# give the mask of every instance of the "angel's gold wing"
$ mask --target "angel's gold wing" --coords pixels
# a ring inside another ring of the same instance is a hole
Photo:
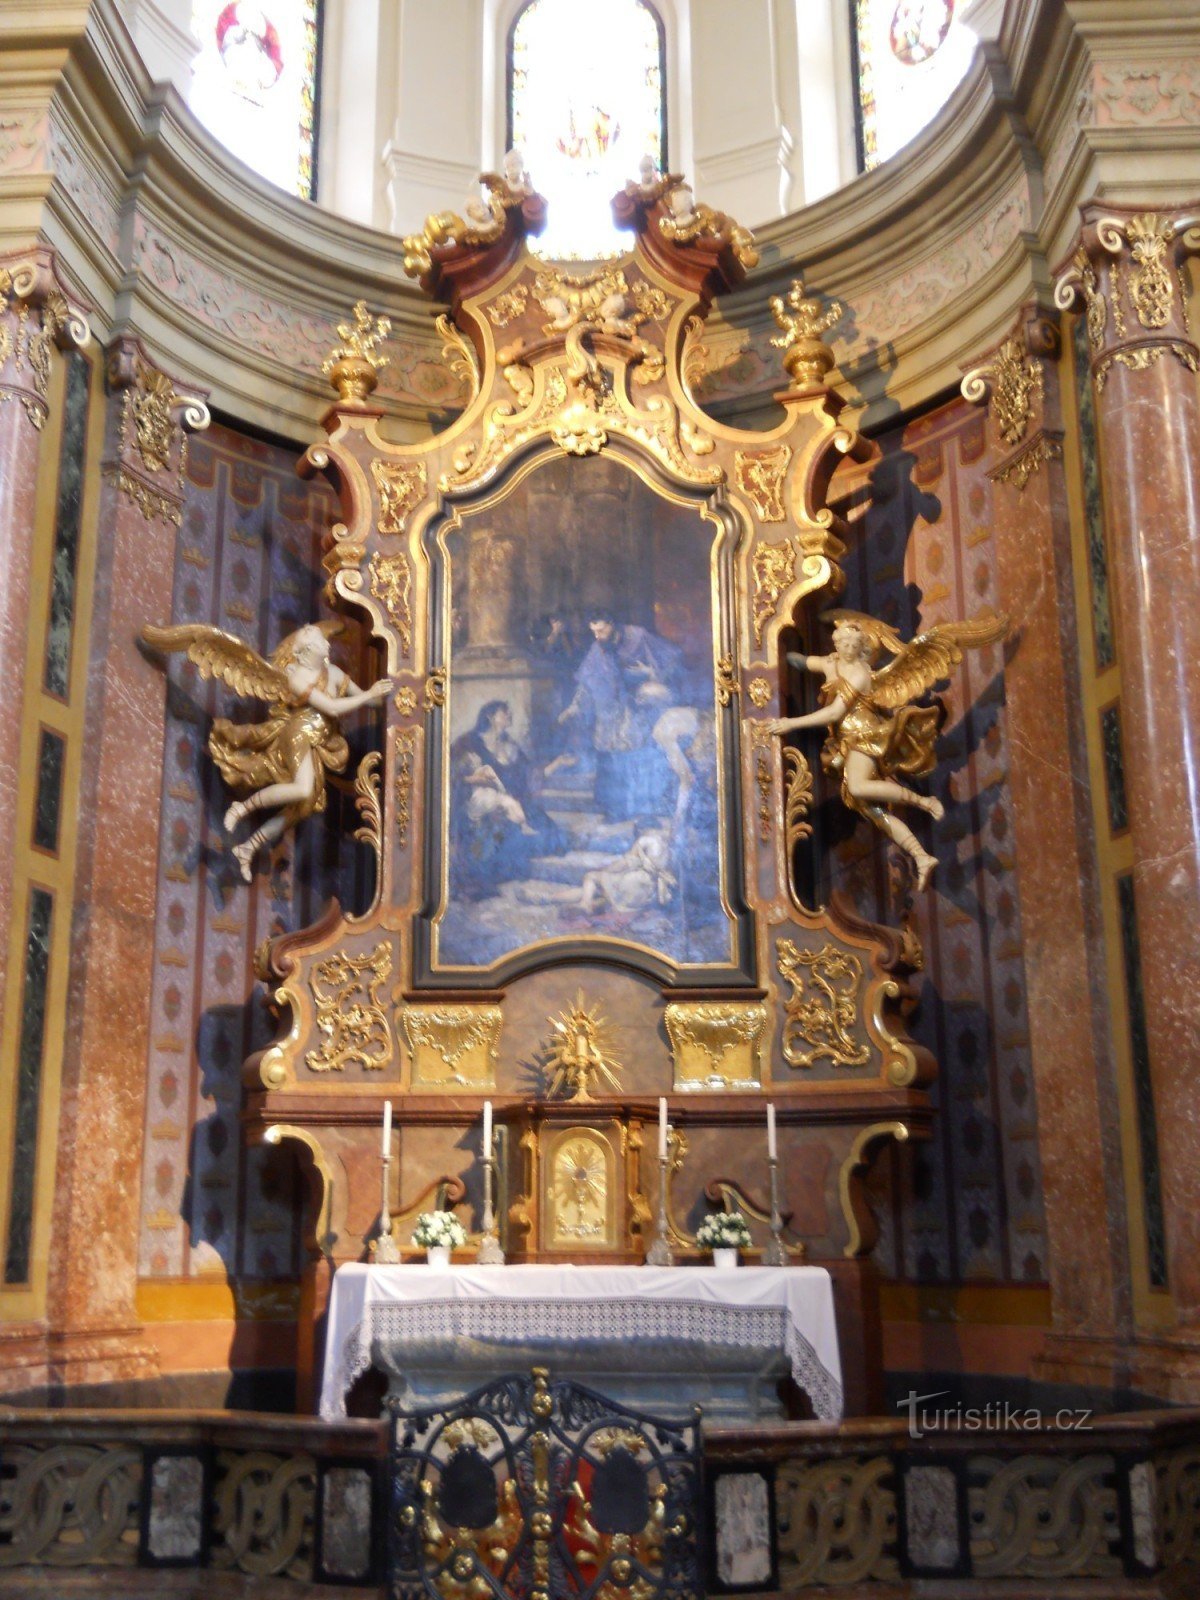
[[[880,709],[897,709],[912,702],[939,681],[948,677],[952,669],[961,662],[963,649],[980,647],[1001,640],[1008,631],[1008,617],[990,615],[972,620],[940,624],[917,636],[907,644],[900,643],[900,654],[873,676],[872,701]]]
[[[887,624],[876,618],[855,611],[839,609],[822,613],[821,619],[835,629],[839,624],[847,624],[858,628],[870,643],[873,655],[882,648],[895,657],[902,654],[906,647],[900,636]]]
[[[218,677],[238,693],[270,701],[279,698],[287,692],[288,684],[285,673],[261,658],[247,643],[222,630],[205,624],[186,624],[166,627],[144,626],[141,637],[152,648],[161,652],[185,652],[204,678]]]

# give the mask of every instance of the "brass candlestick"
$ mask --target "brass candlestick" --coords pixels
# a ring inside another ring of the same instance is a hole
[[[505,1255],[499,1241],[494,1198],[495,1166],[494,1157],[490,1153],[484,1157],[484,1201],[483,1234],[477,1250],[477,1263],[482,1264],[505,1264]]]
[[[670,1245],[667,1212],[667,1190],[669,1155],[659,1154],[659,1200],[656,1236],[645,1255],[646,1263],[655,1266],[674,1266],[674,1255]]]
[[[381,1199],[379,1235],[374,1242],[373,1259],[376,1264],[398,1264],[400,1260],[399,1250],[393,1237],[389,1206],[389,1177],[390,1153],[381,1156]]]
[[[779,1202],[778,1179],[778,1158],[773,1156],[769,1158],[771,1222],[771,1238],[763,1252],[763,1265],[780,1266],[787,1265],[787,1253],[782,1241],[782,1220]]]

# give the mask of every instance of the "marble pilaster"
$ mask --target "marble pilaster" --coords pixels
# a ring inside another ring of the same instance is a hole
[[[120,340],[108,353],[109,402],[100,507],[96,590],[89,650],[85,727],[88,755],[83,774],[68,1014],[71,1019],[64,1050],[48,1312],[51,1379],[64,1383],[150,1376],[155,1368],[153,1352],[143,1341],[135,1310],[139,1191],[149,1021],[145,997],[151,991],[161,777],[158,759],[146,759],[163,746],[164,676],[137,648],[142,624],[170,614],[176,528],[181,516],[185,428],[205,427],[209,413],[199,398],[181,394],[134,341]]]
[[[965,398],[989,403],[993,521],[1000,597],[1011,622],[1004,682],[1010,733],[1012,812],[1024,942],[1026,999],[1038,1111],[1038,1137],[1046,1209],[1054,1339],[1120,1340],[1128,1334],[1130,1311],[1118,1113],[1110,1047],[1085,739],[1074,658],[1076,625],[1068,507],[1064,480],[1056,318],[1029,307],[1010,336],[964,379]]]
[[[1200,1105],[1196,1093],[1195,973],[1200,969],[1200,628],[1195,601],[1200,589],[1200,357],[1189,321],[1187,256],[1200,247],[1197,206],[1166,213],[1091,205],[1084,208],[1081,243],[1055,294],[1060,307],[1082,310],[1089,335],[1110,560],[1116,596],[1116,643],[1121,672],[1125,766],[1140,963],[1166,1222],[1169,1281],[1179,1319],[1186,1328],[1200,1324]]]

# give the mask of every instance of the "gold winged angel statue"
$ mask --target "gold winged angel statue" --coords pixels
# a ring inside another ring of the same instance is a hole
[[[937,863],[892,808],[900,806],[916,807],[940,820],[945,810],[938,798],[921,794],[897,781],[897,775],[920,778],[933,770],[936,760],[934,750],[941,715],[939,707],[912,704],[960,663],[964,648],[979,648],[1005,637],[1008,619],[994,616],[936,625],[906,643],[885,622],[852,611],[834,611],[822,619],[833,624],[833,652],[824,656],[787,655],[790,666],[823,675],[820,710],[798,717],[772,720],[767,725],[774,735],[812,727],[828,727],[821,763],[826,771],[840,774],[842,802],[868,819],[914,860],[919,891],[926,887]],[[872,670],[871,661],[881,648],[893,658],[879,670]]]
[[[209,737],[209,750],[229,788],[246,796],[227,807],[223,823],[230,834],[247,816],[266,809],[277,812],[231,850],[247,883],[251,880],[253,856],[298,822],[326,806],[325,770],[344,771],[350,751],[337,723],[341,717],[369,703],[386,698],[393,684],[383,678],[363,691],[331,660],[329,640],[342,626],[337,621],[303,625],[281,642],[267,662],[245,642],[216,627],[200,624],[142,628],[142,638],[159,652],[185,652],[204,678],[218,677],[237,693],[268,701],[271,711],[263,722],[240,726],[224,718],[215,718]]]

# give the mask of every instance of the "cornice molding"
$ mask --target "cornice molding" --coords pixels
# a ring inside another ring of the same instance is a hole
[[[978,351],[995,345],[1024,303],[1050,304],[1050,262],[1066,255],[1078,230],[1078,206],[1092,198],[1165,206],[1200,189],[1194,126],[1200,121],[1200,8],[1143,0],[1132,20],[1126,0],[1009,0],[997,45],[985,45],[942,113],[900,156],[817,203],[759,230],[762,264],[708,325],[697,375],[702,398],[733,410],[761,405],[784,381],[769,339],[768,300],[802,267],[810,292],[836,295],[850,313],[833,342],[849,398],[870,402],[864,420],[909,409],[952,387]],[[0,134],[7,107],[16,122],[8,150],[0,137],[0,241],[11,249],[43,239],[57,249],[64,271],[93,306],[96,335],[137,334],[225,413],[300,439],[308,437],[329,396],[319,365],[354,299],[391,318],[395,331],[377,397],[409,435],[427,429],[429,413],[454,407],[459,384],[444,365],[431,303],[404,279],[399,240],[285,195],[241,166],[198,123],[172,88],[151,84],[114,0],[5,9],[0,17],[0,40],[10,48],[0,80]]]

